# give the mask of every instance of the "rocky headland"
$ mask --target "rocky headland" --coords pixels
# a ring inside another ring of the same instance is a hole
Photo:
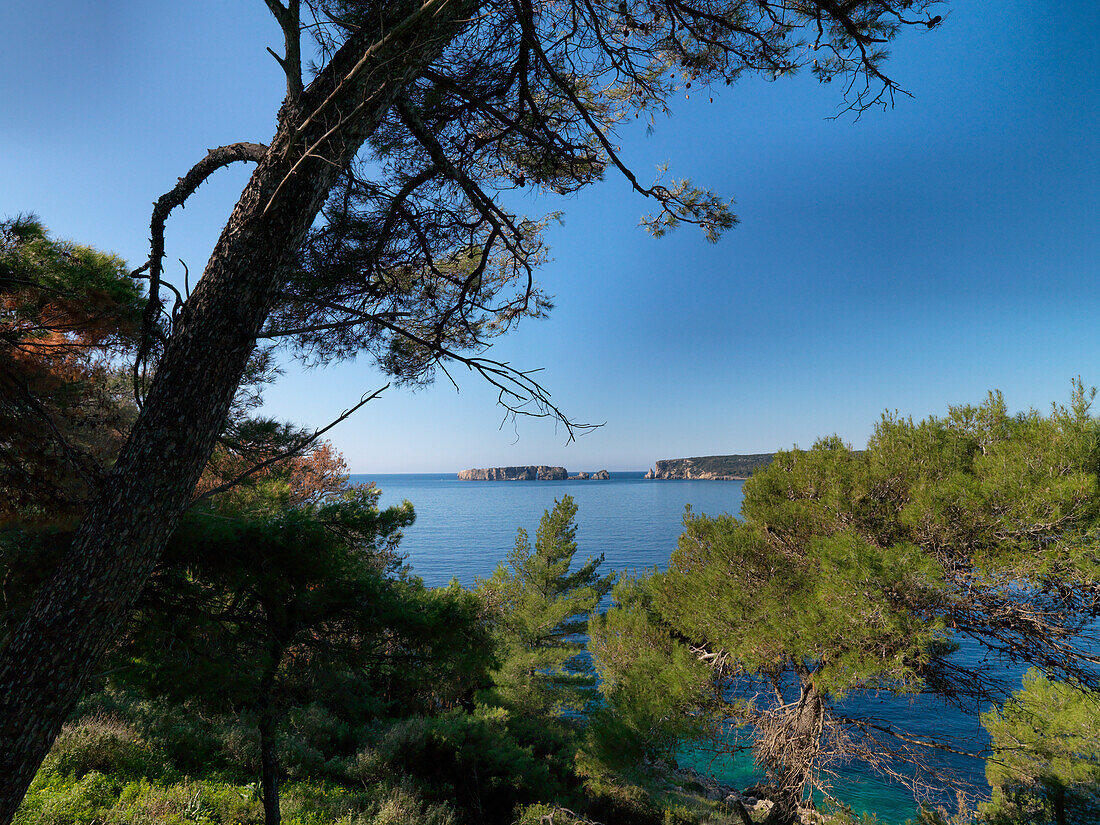
[[[463,480],[489,480],[493,481],[508,480],[565,480],[568,475],[564,467],[554,467],[542,465],[530,465],[526,466],[518,466],[462,470],[458,474],[458,479]]]
[[[650,479],[717,480],[743,480],[748,478],[754,470],[769,465],[775,453],[757,454],[708,456],[661,460],[657,461],[654,469],[646,473],[645,478]]]

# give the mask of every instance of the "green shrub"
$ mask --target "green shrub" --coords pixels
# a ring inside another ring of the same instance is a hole
[[[15,825],[90,825],[104,807],[112,806],[117,797],[120,785],[103,774],[93,770],[76,779],[70,774],[38,774],[14,820]]]
[[[371,819],[371,825],[408,825],[413,822],[419,825],[455,825],[458,820],[453,810],[445,803],[432,804],[425,801],[406,783],[393,787],[380,801]]]
[[[303,707],[293,708],[287,712],[279,742],[280,755],[284,766],[290,775],[296,777],[333,777],[341,774],[338,754],[354,752],[354,736],[350,725],[319,703],[312,703]]]
[[[518,812],[517,817],[513,825],[594,825],[596,824],[573,811],[559,806],[542,803],[522,807]]]
[[[119,778],[161,777],[169,767],[164,755],[138,734],[130,725],[110,717],[92,716],[63,728],[42,766],[42,770],[71,776],[79,779],[93,771]]]
[[[192,703],[174,703],[161,699],[144,699],[134,690],[110,683],[104,689],[86,696],[78,706],[77,717],[82,720],[97,717],[107,717],[123,722],[137,732],[145,741],[155,743],[158,749],[179,774],[195,776],[229,768],[222,745],[224,723],[201,713]],[[237,724],[235,715],[230,722]]]
[[[378,794],[353,791],[332,782],[289,782],[281,788],[281,805],[284,825],[361,825],[370,825],[370,811],[375,805]]]
[[[392,724],[369,748],[361,751],[349,768],[349,775],[366,786],[380,782],[393,782],[403,775],[415,778],[427,798],[433,801],[450,800],[470,817],[487,821],[507,821],[517,806],[542,801],[568,800],[568,791],[562,777],[552,772],[547,761],[535,754],[532,748],[516,740],[508,726],[509,714],[501,709],[480,709],[475,712],[452,711],[437,717],[415,717]]]

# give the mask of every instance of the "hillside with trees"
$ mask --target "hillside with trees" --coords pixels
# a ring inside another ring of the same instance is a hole
[[[645,477],[651,479],[743,480],[748,478],[758,469],[768,466],[774,457],[774,453],[759,454],[707,456],[677,459],[658,460],[654,469],[649,471]]]
[[[286,460],[194,505],[177,530],[118,642],[38,773],[15,819],[21,825],[170,822],[181,823],[517,825],[560,823],[727,825],[855,822],[832,782],[855,759],[924,797],[953,788],[938,755],[962,745],[851,711],[855,695],[932,696],[982,720],[991,748],[968,758],[985,760],[993,797],[961,812],[925,811],[923,825],[1061,825],[1089,820],[1100,808],[1096,615],[1100,593],[1094,543],[1100,517],[1100,420],[1091,413],[1092,392],[1077,384],[1069,406],[1010,416],[1000,396],[920,422],[884,417],[864,452],[827,438],[808,450],[784,452],[746,484],[743,518],[688,515],[668,571],[623,577],[604,571],[600,555],[581,560],[576,503],[566,495],[544,513],[532,540],[521,527],[510,557],[474,587],[426,588],[403,563],[400,532],[415,519],[409,504],[379,509],[379,490],[311,471],[308,459]],[[62,552],[72,533],[31,523],[0,532],[5,625],[18,618],[37,582]],[[750,751],[760,773],[754,788],[729,790],[679,766],[683,753],[707,746]],[[962,668],[953,654],[961,644],[981,645],[993,661],[1030,668],[1021,685],[1005,678],[1010,668]],[[335,461],[330,447],[318,447],[321,467]]]

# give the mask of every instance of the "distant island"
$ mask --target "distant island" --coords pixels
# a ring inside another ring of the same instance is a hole
[[[751,476],[754,470],[768,465],[774,457],[774,453],[759,454],[706,456],[663,460],[656,461],[656,467],[645,474],[645,479],[721,480],[743,480]]]
[[[607,480],[612,477],[607,470],[601,470],[590,473],[582,472],[570,476],[564,467],[540,465],[470,469],[460,471],[457,475],[460,480],[524,481],[539,480]]]
[[[458,479],[463,480],[565,480],[568,474],[564,467],[555,467],[540,465],[530,465],[528,466],[517,466],[463,470],[458,473]]]
[[[592,473],[582,472],[575,475],[569,475],[565,467],[538,465],[472,469],[460,471],[457,475],[460,480],[524,481],[539,480],[607,480],[612,477],[607,470],[600,470]]]

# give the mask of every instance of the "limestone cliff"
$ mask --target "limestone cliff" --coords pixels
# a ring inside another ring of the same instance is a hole
[[[458,473],[458,479],[463,480],[562,480],[567,479],[567,472],[565,468],[540,465],[530,465],[528,466],[519,466],[463,470]]]
[[[738,480],[748,478],[756,468],[769,465],[775,453],[760,454],[709,456],[663,460],[656,461],[656,468],[648,472],[644,478],[651,479],[720,480]]]

